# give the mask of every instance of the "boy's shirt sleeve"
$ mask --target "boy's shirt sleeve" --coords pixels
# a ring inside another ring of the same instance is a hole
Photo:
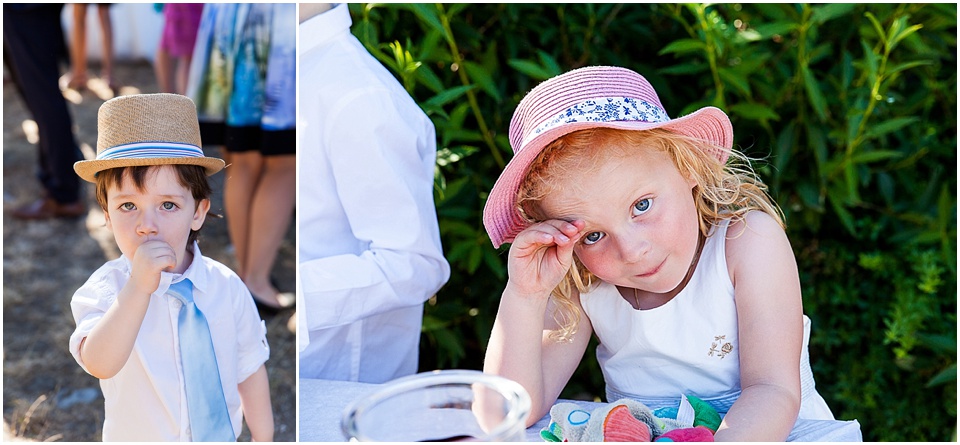
[[[234,310],[236,315],[238,356],[237,365],[237,382],[243,382],[258,369],[269,357],[270,351],[266,336],[267,329],[265,323],[260,317],[254,301],[246,287],[241,283],[232,294]]]
[[[71,311],[77,327],[69,339],[69,348],[72,355],[84,371],[89,372],[80,355],[80,347],[82,340],[88,336],[114,302],[119,291],[119,287],[111,272],[101,269],[96,272],[86,283],[75,292],[71,301]]]
[[[324,157],[330,166],[345,219],[349,222],[351,233],[361,247],[361,252],[333,255],[299,262],[297,279],[302,297],[298,304],[298,318],[302,314],[304,323],[298,323],[298,330],[312,331],[347,325],[374,315],[422,304],[446,283],[450,274],[450,267],[443,255],[433,194],[436,151],[434,129],[428,118],[412,119],[413,113],[423,114],[418,108],[408,110],[386,90],[371,88],[340,101],[329,114],[335,118],[322,124],[312,149],[307,151],[306,157]],[[363,109],[363,120],[349,119],[351,109]],[[311,243],[322,243],[325,233],[310,233]]]

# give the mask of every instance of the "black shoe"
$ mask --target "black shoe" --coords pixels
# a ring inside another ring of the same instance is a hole
[[[251,296],[261,314],[268,314],[272,315],[284,310],[294,308],[295,306],[295,296],[291,293],[278,293],[278,299],[281,304],[280,306],[269,304],[264,302],[251,292]]]

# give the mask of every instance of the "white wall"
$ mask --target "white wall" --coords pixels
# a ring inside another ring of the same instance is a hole
[[[116,3],[109,6],[113,32],[114,60],[136,60],[145,59],[152,62],[159,44],[163,23],[162,13],[155,11],[153,3],[128,4]],[[96,4],[87,4],[87,11],[86,21],[87,53],[88,60],[100,60],[102,56],[102,36]],[[73,25],[73,4],[67,4],[62,10],[62,23],[67,44],[70,44]]]

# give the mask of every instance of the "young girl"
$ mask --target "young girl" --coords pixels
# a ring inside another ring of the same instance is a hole
[[[611,402],[628,396],[654,409],[678,405],[682,395],[694,395],[712,405],[724,418],[714,437],[718,440],[783,441],[799,418],[833,420],[833,415],[815,389],[807,354],[810,321],[803,315],[797,267],[780,213],[744,156],[732,150],[733,128],[724,112],[709,106],[677,119],[669,119],[650,83],[633,71],[612,67],[584,67],[550,79],[533,89],[519,104],[511,122],[510,139],[516,153],[489,194],[483,221],[495,247],[509,241],[508,278],[486,354],[484,371],[517,380],[528,390],[534,403],[527,424],[534,423],[548,412],[579,363],[594,332],[600,341],[597,354]]]

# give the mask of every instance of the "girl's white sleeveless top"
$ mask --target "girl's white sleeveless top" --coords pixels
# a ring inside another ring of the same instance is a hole
[[[607,387],[607,401],[612,402],[622,398],[633,398],[655,409],[665,406],[676,407],[681,394],[694,395],[710,404],[722,414],[726,412],[740,394],[739,351],[737,313],[733,288],[726,265],[725,242],[729,220],[724,220],[706,239],[697,267],[685,288],[667,303],[654,309],[636,310],[620,294],[615,286],[602,282],[593,290],[581,295],[581,304],[600,342],[597,351],[597,356]],[[802,400],[799,418],[833,420],[832,412],[815,389],[807,348],[811,321],[804,315],[804,333],[801,360],[801,382]]]

